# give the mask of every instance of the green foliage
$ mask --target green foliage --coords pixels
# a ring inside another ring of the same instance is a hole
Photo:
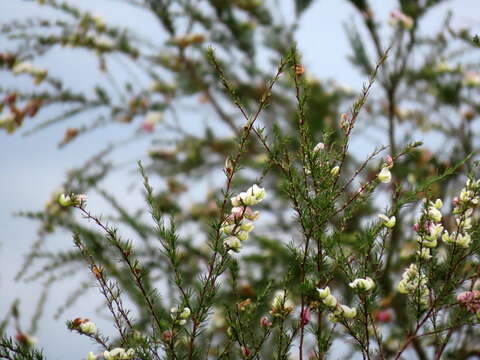
[[[323,359],[334,354],[333,341],[340,340],[346,350],[366,358],[397,359],[414,353],[419,358],[466,358],[476,351],[476,291],[480,240],[476,210],[478,185],[473,181],[478,148],[475,123],[480,106],[476,101],[480,85],[478,65],[465,55],[478,51],[478,39],[467,30],[454,30],[448,16],[437,34],[419,35],[425,13],[443,1],[398,1],[402,14],[393,13],[391,34],[384,33],[369,1],[350,1],[363,27],[347,26],[352,65],[369,79],[358,94],[329,81],[312,78],[293,42],[297,22],[314,1],[294,1],[297,17],[288,24],[270,3],[253,0],[217,1],[142,1],[137,4],[157,19],[167,39],[144,39],[130,29],[113,26],[69,4],[48,0],[41,2],[63,15],[61,20],[18,20],[1,27],[17,50],[0,54],[0,66],[5,73],[29,75],[36,84],[27,92],[8,84],[0,89],[5,98],[1,106],[7,114],[0,124],[9,133],[26,127],[29,134],[85,114],[83,126],[67,128],[61,147],[111,123],[135,125],[133,139],[152,132],[158,135],[148,153],[148,159],[138,163],[146,206],[136,210],[101,184],[116,168],[105,158],[123,143],[113,144],[70,174],[42,211],[19,214],[40,223],[39,235],[17,278],[35,282],[47,278],[35,325],[51,286],[88,268],[91,274],[65,301],[57,315],[84,296],[90,283],[95,281],[117,332],[108,337],[83,318],[68,320],[67,328],[91,339],[102,351],[113,352],[121,346],[127,358],[156,359],[286,359],[291,357]],[[46,70],[24,65],[63,45],[87,51],[98,60],[100,76],[89,92],[76,91]],[[212,109],[214,120],[194,132],[176,117],[185,104]],[[0,357],[42,359],[42,354],[29,347],[28,338],[17,337],[16,342],[4,336],[0,342]],[[111,59],[120,58],[154,83],[144,88],[134,79],[122,78],[111,71]],[[72,232],[76,249],[49,253],[44,248],[53,231]],[[77,194],[94,193],[111,205],[112,215],[94,215],[96,203],[86,204]],[[358,156],[354,142],[378,135],[380,140],[368,156]],[[22,336],[17,304],[0,325],[2,334],[12,321]],[[423,133],[437,135],[442,149],[431,149],[416,140]],[[453,206],[444,205],[440,222],[429,213],[439,197],[446,204],[459,192]],[[74,199],[69,207],[59,206],[58,199],[61,192]],[[276,65],[276,71],[258,62],[260,52]],[[429,239],[432,226],[443,227],[434,240]],[[120,225],[131,232],[131,240],[120,235]],[[470,182],[460,194],[465,173],[470,173]],[[39,116],[39,122],[30,128],[26,120]],[[475,297],[474,302],[457,297],[460,293]],[[55,116],[53,107],[60,105],[63,109]],[[199,95],[204,106],[191,100]],[[250,199],[258,191],[260,201]],[[256,221],[257,209],[264,219]]]

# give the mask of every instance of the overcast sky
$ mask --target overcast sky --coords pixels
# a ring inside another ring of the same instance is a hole
[[[85,136],[64,149],[59,150],[56,145],[62,137],[67,125],[63,124],[45,130],[29,137],[22,137],[22,130],[13,135],[7,135],[4,131],[0,132],[0,312],[0,320],[14,298],[21,297],[21,308],[25,313],[25,321],[31,313],[40,290],[39,284],[16,284],[11,280],[22,262],[22,258],[36,237],[37,223],[11,216],[14,211],[42,208],[57,185],[63,181],[66,169],[82,164],[86,158],[102,148],[113,134],[118,138],[127,137],[132,128],[114,128],[109,133],[102,131]],[[347,60],[349,52],[347,39],[343,27],[345,23],[351,23],[355,12],[344,0],[319,0],[304,15],[296,38],[304,57],[305,68],[319,78],[333,78],[341,84],[358,89],[365,79],[355,71]],[[96,318],[94,309],[100,302],[98,296],[86,299],[72,310],[66,312],[61,320],[54,321],[52,317],[55,310],[75,284],[63,284],[53,289],[38,333],[39,345],[44,347],[48,359],[82,359],[88,351],[96,349],[87,340],[66,330],[64,321],[78,316]],[[158,28],[154,19],[115,1],[103,0],[76,0],[83,7],[90,8],[108,21],[133,27],[146,36]],[[432,11],[422,27],[425,33],[437,30],[448,8],[452,8],[456,14],[454,24],[465,26],[479,23],[480,5],[478,0],[452,0]],[[21,0],[0,0],[0,24],[11,19],[42,14],[50,17],[52,12],[39,8],[35,3]],[[47,56],[44,65],[61,76],[66,78],[80,88],[87,88],[90,83],[85,79],[78,77],[76,69],[85,65],[82,58],[67,62],[60,62],[54,57]],[[148,140],[137,142],[115,155],[131,161],[133,169],[136,158],[144,156]],[[392,0],[373,0],[372,3],[378,19],[382,19],[385,23],[396,2]],[[124,195],[126,185],[132,181],[126,174],[124,178],[110,179],[104,186],[117,195]],[[65,248],[71,246],[70,234],[57,234],[54,245]],[[97,213],[102,212],[102,205],[90,202]],[[0,37],[0,51],[5,43]],[[100,325],[106,324],[98,319]]]

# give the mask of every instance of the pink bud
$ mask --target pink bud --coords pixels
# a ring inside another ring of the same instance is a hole
[[[304,326],[308,324],[310,322],[311,318],[311,313],[309,308],[307,307],[306,307],[302,310],[301,317],[301,325]]]
[[[246,347],[243,346],[241,349],[242,355],[246,357],[250,356],[251,355],[251,351]]]
[[[385,159],[385,162],[388,167],[392,167],[394,164],[393,158],[389,155],[387,155]]]
[[[267,328],[271,326],[272,324],[268,317],[267,316],[263,316],[260,320],[260,326],[264,328]]]
[[[458,206],[458,205],[460,202],[459,196],[458,198],[457,196],[453,198],[452,203],[454,206]]]
[[[375,314],[375,320],[380,323],[387,323],[391,322],[393,315],[392,316],[392,311],[389,309],[384,309],[377,311]]]
[[[150,133],[152,133],[153,132],[155,127],[154,124],[146,122],[144,122],[142,126],[144,131]]]
[[[416,232],[418,232],[420,228],[420,225],[417,223],[415,223],[412,228],[414,228],[412,229]]]
[[[173,334],[171,330],[167,330],[163,332],[163,338],[165,341],[169,341],[172,340],[173,336]]]

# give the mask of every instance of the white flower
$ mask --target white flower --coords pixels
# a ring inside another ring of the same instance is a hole
[[[430,253],[430,249],[427,247],[425,247],[420,250],[417,250],[417,254],[420,258],[424,260],[428,260],[432,258],[432,255]]]
[[[234,230],[236,226],[235,224],[232,224],[228,225],[223,225],[220,230],[227,235],[232,235]]]
[[[325,146],[325,144],[321,142],[320,142],[314,147],[313,151],[315,152],[319,152],[323,150],[324,150]]]
[[[435,248],[437,245],[437,239],[435,238],[424,238],[420,236],[418,236],[416,240],[417,240],[417,242],[423,246],[430,248]]]
[[[390,217],[390,218],[383,214],[378,214],[378,216],[382,221],[383,219],[383,225],[389,228],[393,228],[395,226],[396,222],[396,217],[394,216]]]
[[[475,87],[480,86],[480,74],[476,72],[468,71],[469,72],[465,72],[463,82],[464,85],[468,87]]]
[[[186,307],[185,307],[182,312],[179,316],[181,319],[188,319],[190,317],[191,313],[191,312],[190,308]]]
[[[439,237],[443,230],[443,226],[440,224],[433,224],[429,226],[428,231],[429,231],[428,238],[430,240],[436,239]]]
[[[266,192],[264,188],[262,188],[255,184],[251,187],[245,192],[242,192],[236,196],[231,198],[231,202],[233,207],[246,206],[252,206],[257,204],[261,202],[266,196]]]
[[[332,308],[337,306],[338,302],[336,298],[332,295],[331,294],[329,295],[323,299],[323,303],[328,307],[332,307]]]
[[[366,279],[359,278],[349,283],[349,286],[354,289],[357,289],[366,291],[370,291],[374,289],[376,285],[375,286],[375,282],[369,277],[364,278]]]
[[[241,242],[238,237],[232,236],[228,236],[223,242],[223,243],[227,250],[231,250],[238,253],[241,250],[242,246]]]
[[[97,331],[97,329],[95,323],[91,321],[87,321],[81,324],[80,324],[79,328],[81,332],[88,335],[92,335],[96,333]]]
[[[441,199],[437,199],[433,205],[435,208],[440,209],[443,205],[443,203]]]
[[[99,50],[104,50],[104,51],[113,49],[114,45],[113,41],[107,37],[103,36],[95,36],[93,40],[95,44]]]
[[[149,111],[145,116],[145,118],[144,123],[147,124],[151,125],[155,125],[161,122],[163,118],[163,116],[162,112],[158,111]]]
[[[255,205],[260,202],[266,197],[266,193],[265,189],[258,186],[258,185],[255,184],[247,190],[247,195],[251,198],[249,202],[254,202],[248,205]]]
[[[240,223],[240,229],[247,232],[251,232],[254,228],[253,222],[245,219]]]
[[[126,360],[131,359],[133,358],[135,354],[133,349],[129,349],[126,351],[122,348],[115,348],[109,351],[105,351],[103,355],[104,355],[105,360]]]
[[[440,222],[442,218],[442,215],[440,211],[434,206],[430,206],[427,211],[427,214],[430,219],[436,222]]]
[[[357,311],[356,308],[351,308],[345,305],[342,305],[340,306],[343,317],[344,317],[347,319],[352,319],[357,315]]]
[[[73,201],[70,195],[61,194],[58,199],[58,203],[62,206],[64,207],[68,207],[72,205],[73,205]]]
[[[471,236],[468,234],[458,234],[457,236],[456,243],[462,247],[464,248],[468,248],[471,242]]]
[[[340,168],[339,166],[336,166],[332,168],[330,172],[331,175],[333,176],[337,176],[339,174]]]
[[[24,73],[31,73],[33,70],[34,69],[30,62],[21,62],[17,64],[12,68],[12,71],[14,75],[18,75]]]
[[[391,180],[391,173],[388,167],[384,166],[378,175],[378,179],[383,183],[389,183]]]
[[[241,241],[246,241],[248,239],[249,235],[249,233],[245,231],[239,231],[234,235]]]
[[[329,287],[328,286],[323,289],[317,288],[317,291],[319,295],[320,299],[322,299],[322,300],[329,296],[331,294],[330,291]]]
[[[274,297],[272,301],[272,308],[274,309],[289,308],[293,308],[294,306],[293,302],[286,295],[286,294],[285,290],[279,290],[275,292]]]

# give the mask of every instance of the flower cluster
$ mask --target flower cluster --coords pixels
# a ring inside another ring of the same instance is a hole
[[[278,290],[274,295],[274,296],[270,313],[274,316],[279,317],[284,317],[289,315],[293,311],[294,305],[292,301],[287,295],[285,290]]]
[[[402,276],[402,280],[398,283],[398,291],[403,294],[414,295],[418,295],[419,300],[420,304],[425,305],[428,303],[429,297],[429,291],[427,285],[427,279],[426,275],[421,273],[418,268],[416,264],[411,264],[404,272]]]
[[[45,69],[39,68],[32,65],[31,63],[27,62],[19,62],[13,66],[12,71],[14,75],[24,74],[28,74],[32,76],[35,80],[35,84],[39,84],[45,79],[49,72]]]
[[[107,360],[126,360],[133,359],[135,355],[135,353],[134,349],[129,348],[131,349],[126,350],[122,348],[115,348],[109,351],[105,351],[103,354],[104,359]]]
[[[416,240],[420,247],[417,253],[421,258],[428,259],[431,257],[429,249],[437,247],[439,237],[442,233],[443,227],[441,223],[442,217],[440,210],[443,205],[442,200],[438,199],[435,202],[429,201],[423,212],[420,222],[414,225],[414,229],[417,233]]]
[[[479,319],[480,317],[480,291],[478,290],[474,290],[472,291],[467,291],[460,293],[457,297],[457,301],[461,304],[466,307],[467,310],[475,314]]]
[[[376,286],[375,282],[369,277],[365,277],[367,278],[359,278],[349,283],[349,287],[353,289],[355,289],[366,292],[374,290]]]
[[[472,216],[474,209],[479,203],[480,197],[479,198],[480,180],[474,181],[476,180],[467,180],[465,188],[461,191],[460,196],[453,199],[454,208],[453,211],[457,227],[458,228],[450,234],[446,229],[442,235],[442,240],[447,244],[455,244],[467,249],[471,242],[471,237],[468,232],[472,227]]]
[[[340,304],[338,300],[332,295],[328,286],[322,289],[317,289],[320,298],[325,306],[331,311],[328,316],[328,320],[335,323],[345,319],[353,319],[357,314],[356,308],[352,308],[345,305]]]
[[[242,246],[242,242],[248,239],[249,234],[254,228],[253,222],[259,217],[259,211],[253,211],[249,206],[255,205],[262,201],[265,198],[266,194],[265,190],[256,185],[254,185],[245,191],[230,199],[233,206],[230,214],[223,223],[220,230],[223,234],[227,235],[223,242],[226,249],[236,252],[240,251]]]
[[[170,311],[171,316],[175,321],[175,323],[182,326],[186,324],[187,321],[191,314],[191,312],[190,308],[186,307],[183,308],[181,312],[180,312],[178,307],[172,307]]]

